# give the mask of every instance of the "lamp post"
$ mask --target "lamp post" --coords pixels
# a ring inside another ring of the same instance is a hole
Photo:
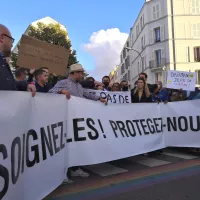
[[[142,65],[142,73],[143,71],[143,65],[144,67],[143,62],[142,56],[140,52],[132,48],[126,47],[125,48],[125,49],[134,51],[140,56]],[[138,68],[138,76],[139,74],[139,66]]]

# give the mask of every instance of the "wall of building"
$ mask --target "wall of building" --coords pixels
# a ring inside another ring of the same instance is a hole
[[[175,30],[174,28],[175,36],[175,41],[176,63],[176,69],[182,71],[190,71],[195,72],[199,71],[198,73],[200,74],[200,60],[196,61],[195,56],[195,52],[194,48],[196,47],[200,47],[200,0],[178,0],[174,1],[174,22]],[[200,80],[198,80],[198,84],[200,85]],[[200,59],[200,55],[199,54],[199,59]]]
[[[138,79],[138,76],[142,71],[148,74],[148,80],[150,83],[154,83],[156,78],[155,75],[150,68],[150,62],[154,62],[155,58],[155,51],[161,49],[162,54],[162,58],[167,60],[169,60],[165,62],[169,62],[170,57],[168,53],[169,48],[167,44],[168,38],[168,27],[167,10],[165,9],[167,6],[167,1],[156,0],[150,1],[145,4],[144,5],[132,29],[131,34],[132,41],[131,48],[132,48],[140,52],[143,60],[142,62],[140,57],[137,52],[131,51],[131,71],[132,81],[131,85],[133,86],[135,81]],[[155,35],[154,31],[156,28],[160,28],[160,37],[161,39],[159,43],[155,42]],[[141,27],[141,24],[142,18],[143,19],[143,23]],[[139,27],[139,35],[138,32],[138,25]],[[141,66],[143,62],[143,67]]]
[[[144,4],[133,26],[130,31],[129,40],[130,48],[134,49],[142,55],[140,56],[133,49],[126,52],[128,57],[130,55],[130,68],[125,69],[121,76],[123,77],[130,70],[130,83],[133,88],[134,83],[138,78],[139,73],[144,72],[148,74],[148,83],[154,83],[158,79],[166,83],[166,78],[167,70],[174,70],[174,69],[182,71],[195,71],[200,70],[200,63],[195,60],[194,53],[194,47],[200,47],[200,0],[173,0],[173,10],[174,14],[172,18],[172,13],[171,0],[150,0]],[[155,29],[160,27],[160,41],[156,43]],[[158,59],[158,50],[161,55],[160,64],[156,64]],[[121,68],[125,62],[123,58],[119,67]],[[174,36],[175,40],[173,40],[173,30],[174,32]],[[176,62],[174,64],[174,54]],[[172,19],[174,23],[174,29],[173,26]],[[122,56],[124,50],[122,48]],[[143,68],[142,65],[142,59],[143,61]],[[175,51],[174,49],[174,45],[175,43]],[[199,81],[200,83],[200,76]]]

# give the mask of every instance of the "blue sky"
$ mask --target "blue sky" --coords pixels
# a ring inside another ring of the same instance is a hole
[[[119,28],[120,32],[129,33],[130,28],[133,24],[145,0],[128,0],[124,1],[118,0],[102,0],[98,1],[92,0],[86,0],[82,1],[80,0],[47,0],[36,0],[32,1],[18,0],[11,0],[9,1],[1,1],[0,23],[6,25],[11,31],[14,38],[18,41],[25,30],[30,23],[44,17],[49,16],[53,18],[62,24],[67,28],[72,44],[73,49],[77,49],[77,56],[79,61],[83,64],[86,69],[93,69],[95,66],[94,62],[94,58],[83,49],[82,44],[90,42],[88,41],[93,32],[96,32],[102,29],[106,30],[112,28]]]

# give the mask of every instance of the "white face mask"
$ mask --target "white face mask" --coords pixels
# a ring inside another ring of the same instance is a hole
[[[26,80],[30,79],[29,78],[28,74],[27,76],[26,74]]]

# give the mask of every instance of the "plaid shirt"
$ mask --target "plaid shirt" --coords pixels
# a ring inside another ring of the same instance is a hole
[[[50,91],[49,89],[49,93],[59,93],[63,90],[65,90],[69,91],[72,96],[81,97],[79,98],[84,98],[96,101],[99,100],[99,97],[93,94],[86,92],[84,88],[83,88],[79,82],[76,82],[69,77],[67,79],[59,81]]]

